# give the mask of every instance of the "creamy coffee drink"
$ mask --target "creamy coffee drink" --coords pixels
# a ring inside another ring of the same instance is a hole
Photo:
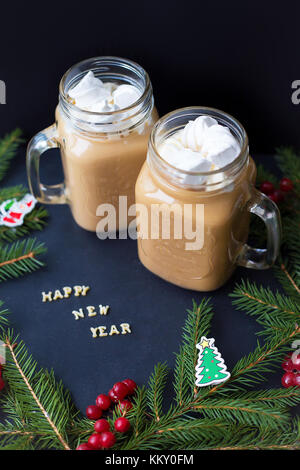
[[[96,214],[97,208],[100,204],[111,204],[115,207],[116,213],[117,229],[124,229],[128,226],[119,227],[118,223],[119,219],[118,206],[120,195],[128,197],[128,206],[135,202],[134,188],[137,177],[146,157],[148,139],[151,128],[158,117],[155,108],[151,113],[139,126],[132,130],[127,130],[130,126],[130,120],[122,110],[129,107],[140,98],[142,92],[133,86],[108,82],[104,83],[89,72],[69,94],[73,104],[80,106],[84,110],[102,113],[119,111],[112,123],[107,123],[106,115],[101,128],[109,132],[98,136],[96,123],[100,123],[97,115],[96,122],[85,125],[86,132],[77,132],[64,117],[58,108],[56,112],[58,135],[63,137],[61,148],[67,194],[74,218],[79,225],[88,230],[95,231],[99,218]],[[108,135],[112,130],[114,135]],[[96,84],[99,89],[95,92]],[[76,114],[80,116],[80,111]],[[89,131],[93,134],[89,136]]]
[[[225,283],[232,274],[237,264],[251,267],[268,268],[266,259],[259,263],[251,258],[256,250],[245,245],[248,236],[250,212],[252,199],[256,208],[261,200],[268,206],[268,211],[272,212],[273,222],[278,222],[278,212],[274,205],[254,189],[256,170],[253,160],[249,157],[246,133],[239,123],[225,113],[204,108],[186,108],[170,114],[163,118],[155,125],[150,138],[147,160],[143,166],[136,184],[136,200],[138,213],[139,204],[147,207],[147,211],[141,210],[139,215],[138,236],[138,252],[141,262],[151,271],[166,280],[185,288],[201,291],[208,291],[216,289]],[[278,250],[278,242],[271,256],[273,262]],[[170,221],[170,231],[166,230],[168,216]],[[267,212],[265,207],[260,213]]]
[[[146,157],[149,134],[158,117],[154,104],[151,83],[147,74],[142,68],[133,62],[123,59],[111,57],[100,57],[82,62],[71,68],[62,79],[60,86],[60,98],[56,113],[56,124],[36,136],[29,146],[27,159],[29,181],[32,191],[40,202],[53,203],[69,203],[75,221],[83,228],[95,232],[102,214],[104,205],[112,205],[116,212],[116,229],[127,229],[127,221],[123,221],[123,226],[119,226],[119,196],[127,196],[129,206],[135,201],[134,188],[137,177]],[[44,185],[39,185],[36,180],[36,168],[38,164],[35,160],[42,136],[47,139],[43,150],[55,146],[60,147],[65,179],[64,184],[49,188]],[[103,209],[97,211],[100,204]]]

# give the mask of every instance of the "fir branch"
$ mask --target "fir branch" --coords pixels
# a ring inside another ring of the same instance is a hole
[[[10,246],[1,247],[0,254],[0,282],[11,278],[15,278],[34,271],[45,265],[36,257],[46,252],[46,249],[43,243],[37,243],[35,239],[29,239],[17,242]]]
[[[280,257],[277,264],[274,267],[275,275],[280,282],[284,289],[287,295],[291,297],[295,302],[300,302],[300,272],[296,272],[290,264],[289,260],[284,260]]]
[[[12,242],[21,237],[27,236],[31,231],[36,230],[42,230],[46,224],[46,220],[48,216],[48,211],[44,207],[40,206],[41,207],[36,207],[29,213],[25,215],[24,219],[23,224],[14,228],[3,225],[0,226],[0,239],[1,239],[7,242]],[[0,189],[0,203],[1,203],[9,199],[13,199],[20,200],[24,195],[28,193],[28,189],[22,185],[18,185],[16,186],[8,187]]]
[[[291,387],[286,389],[284,388],[253,391],[241,392],[237,394],[231,394],[231,399],[240,399],[247,403],[258,403],[263,402],[267,404],[275,404],[278,406],[285,408],[289,405],[291,407],[300,404],[300,389],[297,387]]]
[[[218,447],[210,447],[211,450],[295,450],[300,449],[300,438],[299,423],[296,419],[291,425],[287,426],[284,432],[265,429],[261,430],[248,428],[241,428],[238,434],[232,434],[232,438],[226,440]]]
[[[176,398],[179,403],[186,399],[186,395],[188,394],[192,395],[199,392],[195,387],[195,369],[198,357],[198,351],[196,347],[202,336],[207,336],[209,332],[211,320],[213,315],[212,307],[209,303],[211,299],[203,299],[198,306],[194,300],[193,302],[193,310],[187,310],[188,314],[183,330],[183,341],[182,348],[176,356],[176,361],[174,375],[174,387],[176,394]]]
[[[185,370],[186,357],[186,353],[183,347],[181,346],[178,353],[176,354],[174,372],[174,380],[173,384],[175,395],[175,399],[178,405],[182,405],[186,401],[190,391],[190,386],[189,382],[185,380],[186,371]]]
[[[0,300],[0,332],[3,332],[6,327],[8,327],[9,323],[8,317],[9,313],[8,309],[1,309],[1,308],[3,305],[5,303]]]
[[[267,170],[262,164],[258,164],[257,167],[256,186],[259,187],[263,182],[268,181],[275,185],[277,185],[278,182],[277,179],[274,174]]]
[[[222,418],[226,421],[238,424],[244,424],[258,427],[262,426],[270,428],[275,428],[283,427],[288,423],[289,415],[286,408],[276,404],[271,407],[269,403],[265,403],[261,400],[247,400],[242,397],[238,396],[235,398],[231,395],[230,397],[208,398],[201,401],[201,404],[195,405],[193,409],[204,414],[205,417],[212,419],[218,419]]]
[[[27,236],[31,231],[37,230],[41,231],[46,224],[46,220],[48,216],[47,210],[43,207],[38,207],[33,209],[33,211],[27,214],[24,218],[23,225],[12,228],[5,226],[0,226],[0,238],[8,242],[11,242],[21,237]]]
[[[22,198],[28,191],[28,189],[22,185],[18,185],[16,186],[1,188],[0,189],[0,203],[1,203],[9,199],[11,199],[15,198],[18,200]]]
[[[240,359],[233,369],[230,377],[227,381],[215,386],[209,390],[209,394],[214,393],[222,388],[229,391],[239,391],[241,387],[252,386],[257,383],[266,380],[265,373],[273,370],[275,366],[277,366],[283,355],[289,349],[290,341],[300,334],[300,327],[295,325],[278,332],[274,333],[274,337],[268,341],[262,346],[258,343],[257,347],[254,352]]]
[[[173,422],[171,426],[157,430],[157,440],[161,448],[174,449],[186,449],[187,446],[192,445],[196,445],[198,449],[204,446],[205,444],[218,442],[229,434],[230,426],[222,420],[216,419],[208,419],[204,418],[200,419],[185,419],[181,418]]]
[[[11,161],[15,156],[18,148],[23,139],[20,137],[22,133],[20,129],[15,129],[15,130],[0,140],[0,181],[3,179],[9,167]]]
[[[258,322],[263,323],[270,320],[270,318],[280,318],[286,321],[300,321],[300,312],[299,305],[289,298],[283,295],[278,292],[274,294],[269,288],[259,287],[254,283],[251,283],[249,280],[245,281],[243,279],[240,285],[237,284],[233,292],[230,296],[234,299],[232,303],[236,306],[237,309],[246,311],[248,314],[256,316]]]
[[[284,175],[292,180],[296,187],[295,189],[299,195],[300,183],[300,157],[295,151],[292,147],[281,147],[275,150],[277,153],[276,158],[277,164]]]
[[[150,375],[147,395],[148,405],[151,410],[153,410],[153,415],[157,422],[160,420],[160,415],[162,412],[162,408],[163,394],[168,374],[168,368],[166,363],[158,363],[154,368],[154,372]]]
[[[133,399],[133,409],[129,411],[129,415],[134,421],[134,429],[133,431],[135,436],[137,437],[143,428],[145,415],[146,414],[147,404],[147,393],[145,388],[143,387],[139,387],[136,392],[136,394]]]
[[[65,392],[61,383],[56,383],[54,377],[53,372],[49,372],[44,370],[37,370],[37,364],[28,354],[27,349],[22,341],[17,343],[17,338],[13,337],[13,332],[9,332],[6,338],[3,338],[8,349],[8,357],[5,367],[4,376],[9,388],[14,390],[15,397],[19,403],[19,406],[23,411],[22,421],[24,426],[28,425],[35,428],[42,434],[37,441],[40,446],[48,446],[53,447],[53,443],[66,450],[71,450],[66,440],[65,431],[66,426],[69,419],[71,406],[69,394]],[[6,403],[6,411],[9,411],[9,404]],[[14,408],[12,415],[8,413],[11,418],[15,412]]]

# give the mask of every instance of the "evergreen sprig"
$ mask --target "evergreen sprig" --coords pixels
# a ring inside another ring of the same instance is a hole
[[[15,227],[8,227],[4,225],[0,225],[0,239],[6,242],[12,242],[19,238],[27,236],[30,232],[36,230],[41,231],[45,226],[48,215],[48,211],[42,206],[37,206],[32,211],[25,215],[24,220],[22,225]],[[28,194],[28,189],[22,185],[18,185],[16,186],[0,188],[0,204],[6,200],[15,198],[18,202],[27,192]]]
[[[20,143],[24,141],[21,138],[22,133],[20,129],[16,129],[4,137],[5,138],[0,139],[0,182],[4,178],[12,160],[15,156]]]
[[[45,227],[48,216],[47,210],[43,207],[36,207],[29,213],[24,217],[24,221],[22,225],[12,228],[5,226],[4,225],[0,226],[0,239],[1,239],[7,242],[12,242],[19,238],[27,236],[30,232],[35,231],[41,231]]]
[[[147,396],[148,406],[152,413],[153,411],[153,417],[158,421],[160,420],[160,416],[162,413],[163,395],[168,375],[168,367],[166,363],[159,363],[154,367],[154,371],[151,375],[149,379],[149,383]]]
[[[33,272],[43,266],[45,264],[37,257],[42,254],[45,253],[46,249],[43,243],[36,242],[36,239],[28,239],[20,242],[16,242],[10,245],[1,246],[0,253],[0,282],[5,281],[11,278],[17,278],[27,273]]]
[[[9,423],[14,422],[16,426],[5,429],[11,432],[10,436],[4,434],[4,446],[7,446],[7,441],[11,439],[12,431],[18,431],[22,436],[22,444],[25,435],[25,441],[30,436],[30,446],[37,448],[55,448],[70,449],[66,439],[65,429],[72,415],[73,406],[68,392],[66,392],[61,383],[55,381],[54,374],[45,370],[38,369],[37,364],[29,354],[24,344],[12,331],[8,331],[2,338],[7,349],[5,369],[5,378],[8,389],[7,395],[0,400]]]

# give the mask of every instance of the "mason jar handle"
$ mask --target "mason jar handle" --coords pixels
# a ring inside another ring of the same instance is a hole
[[[59,148],[59,144],[57,140],[57,133],[56,124],[53,125],[38,133],[32,138],[28,145],[26,158],[27,172],[29,187],[32,194],[39,202],[50,204],[62,204],[67,203],[65,191],[65,184],[61,183],[56,185],[46,185],[40,182],[39,168],[40,164],[40,156],[47,150],[54,148]]]
[[[251,247],[246,244],[243,247],[237,259],[237,264],[248,268],[259,269],[268,269],[273,265],[279,253],[281,238],[281,221],[279,209],[275,203],[269,198],[255,189],[253,189],[252,197],[247,206],[248,211],[256,215],[262,219],[267,229],[267,249],[260,249]]]

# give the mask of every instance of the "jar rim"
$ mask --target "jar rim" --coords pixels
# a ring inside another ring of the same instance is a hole
[[[242,124],[230,114],[216,108],[201,106],[188,106],[190,107],[185,107],[174,110],[163,116],[157,121],[152,129],[149,140],[149,146],[155,155],[162,164],[173,171],[179,172],[180,174],[190,176],[201,176],[208,177],[213,175],[217,175],[226,171],[230,171],[236,167],[237,163],[242,163],[246,160],[249,143],[247,134]],[[159,153],[157,149],[155,140],[156,134],[161,126],[167,122],[170,118],[174,118],[181,113],[184,113],[188,111],[193,111],[198,113],[198,116],[205,115],[211,115],[214,117],[217,115],[224,117],[232,122],[240,130],[243,141],[240,151],[236,158],[231,162],[223,167],[219,168],[219,169],[206,172],[183,170],[176,167],[165,160]]]
[[[101,117],[108,116],[113,116],[122,112],[127,112],[137,107],[143,103],[152,89],[151,82],[148,74],[144,68],[134,61],[115,56],[97,56],[83,60],[73,65],[65,72],[60,81],[59,88],[59,95],[62,100],[64,105],[76,112],[80,112],[84,116],[97,116]],[[106,112],[98,112],[85,110],[68,101],[68,94],[66,93],[65,86],[67,78],[71,71],[76,68],[88,63],[97,62],[102,62],[102,66],[106,62],[110,62],[114,65],[124,65],[124,69],[131,67],[135,71],[139,72],[144,79],[145,83],[142,95],[133,103],[128,107]]]

